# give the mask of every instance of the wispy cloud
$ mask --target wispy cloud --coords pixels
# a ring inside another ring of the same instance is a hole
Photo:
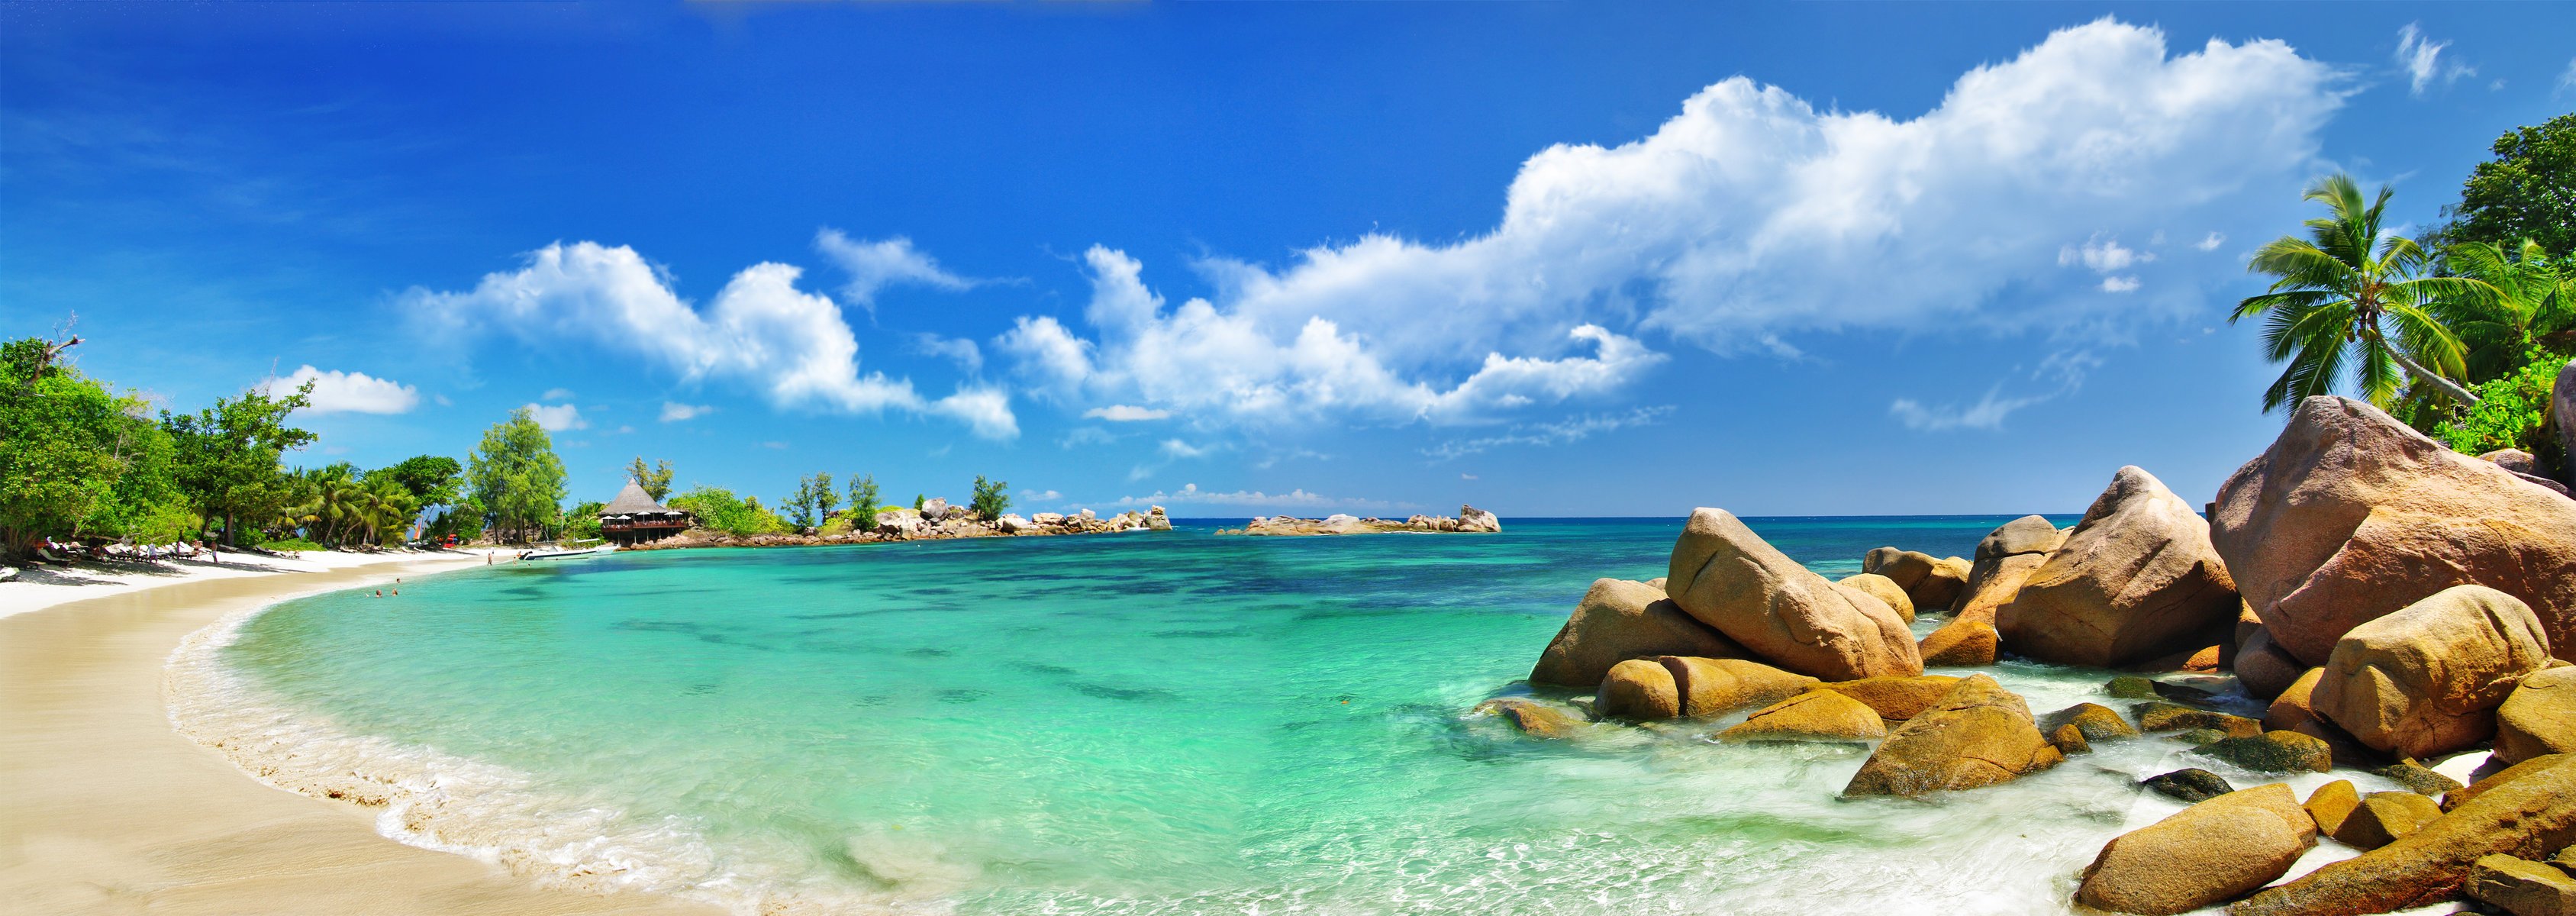
[[[322,371],[311,365],[304,365],[284,378],[273,377],[262,380],[256,387],[272,397],[287,395],[309,382],[313,385],[306,410],[318,414],[336,413],[399,414],[409,412],[419,404],[416,387],[355,372]]]
[[[1088,410],[1083,413],[1083,417],[1117,422],[1129,422],[1148,421],[1165,419],[1171,416],[1171,411],[1120,404],[1114,404],[1107,406]]]
[[[2021,409],[2071,394],[2080,389],[2087,374],[2101,363],[2090,351],[2066,351],[2050,355],[2030,377],[2049,386],[2031,393],[2010,397],[2003,393],[2004,383],[1999,382],[1989,388],[1975,403],[1962,407],[1955,404],[1927,406],[1911,398],[1900,398],[1891,403],[1889,413],[1905,426],[1916,431],[1937,432],[1961,429],[1998,430],[2009,415]]]
[[[2193,247],[2204,252],[2213,251],[2222,245],[2227,238],[2223,233],[2212,231],[2199,242],[2195,243]]]
[[[573,399],[576,395],[567,388],[558,387],[549,389],[540,396],[539,400],[548,401],[564,401]]]
[[[2418,23],[2410,23],[2399,30],[2399,43],[2393,56],[2401,68],[2409,75],[2411,95],[2423,97],[2434,80],[2438,78],[2446,85],[2463,77],[2475,75],[2476,70],[2472,67],[2455,63],[2445,67],[2440,60],[2441,53],[2452,44],[2448,41],[2432,41],[2422,32]]]
[[[1448,441],[1436,447],[1424,450],[1424,454],[1439,460],[1448,460],[1505,446],[1555,446],[1580,441],[1593,435],[1626,427],[1655,424],[1675,410],[1674,406],[1663,405],[1636,408],[1621,414],[1574,416],[1558,422],[1514,425],[1508,434]]]
[[[974,340],[959,338],[949,338],[933,333],[921,333],[911,336],[914,352],[947,359],[958,365],[961,370],[969,375],[979,374],[983,366],[983,358],[979,347]]]
[[[1203,490],[1191,483],[1176,491],[1122,497],[1108,504],[1113,506],[1172,505],[1212,505],[1253,508],[1288,509],[1348,509],[1366,511],[1381,511],[1416,508],[1413,504],[1372,499],[1328,496],[1309,492],[1301,488],[1278,494],[1250,490],[1216,491]]]
[[[715,407],[704,405],[693,405],[679,402],[665,401],[661,407],[659,414],[659,421],[664,423],[681,422],[715,412]]]
[[[876,294],[891,285],[912,284],[950,291],[963,291],[983,282],[954,274],[940,267],[933,257],[916,249],[909,238],[898,236],[880,240],[853,240],[837,229],[827,227],[817,231],[814,245],[849,277],[839,290],[847,300],[860,305],[873,317]]]

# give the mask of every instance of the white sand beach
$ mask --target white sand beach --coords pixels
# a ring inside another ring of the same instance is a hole
[[[164,663],[186,635],[234,613],[301,594],[374,584],[487,562],[480,553],[315,554],[290,559],[227,554],[223,563],[176,563],[159,572],[110,572],[90,567],[52,568],[0,585],[0,795],[0,913],[498,914],[715,913],[713,909],[640,894],[600,895],[540,888],[492,863],[396,843],[376,832],[371,810],[287,793],[256,782],[217,753],[176,733],[169,723],[162,690]]]

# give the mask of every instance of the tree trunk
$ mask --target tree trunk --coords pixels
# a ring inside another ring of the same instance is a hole
[[[2479,399],[2465,388],[2454,382],[2431,372],[2405,355],[2397,347],[2387,347],[2392,358],[2419,380],[2431,385],[2461,404],[2473,407],[2479,403]]]

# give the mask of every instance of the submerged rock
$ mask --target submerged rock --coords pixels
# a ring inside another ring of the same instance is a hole
[[[2497,729],[2494,742],[2494,758],[2509,765],[2543,755],[2576,752],[2576,666],[2562,666],[2527,675],[2497,709]]]
[[[1488,700],[1476,707],[1477,712],[1502,717],[1520,731],[1533,737],[1551,739],[1561,739],[1573,737],[1583,726],[1582,722],[1555,707],[1522,697],[1503,697]]]
[[[2265,731],[2258,720],[2161,701],[2133,704],[2131,710],[2142,731],[2150,732],[2201,729],[2212,729],[2230,737],[2253,737]]]
[[[2005,650],[2041,661],[2116,668],[2208,645],[2214,632],[2230,632],[2240,606],[2235,585],[2210,543],[2207,523],[2149,473],[2130,465],[2120,469],[2077,526],[1996,615]]]
[[[2450,812],[2413,833],[2351,859],[2331,863],[2303,877],[2262,891],[2230,908],[2231,916],[2312,916],[2390,912],[2437,903],[2459,892],[2479,858],[2498,853],[2534,860],[2576,842],[2576,756],[2554,755],[2533,760],[2482,781],[2502,783],[2462,802]]]
[[[2235,790],[2225,779],[2212,772],[2196,768],[2187,768],[2157,775],[2142,781],[2140,785],[2152,791],[2190,803],[2195,803],[2228,794]]]
[[[2528,607],[2510,595],[2478,584],[2452,587],[2352,629],[2338,643],[2311,698],[2312,708],[2370,747],[2409,756],[2429,756],[2467,748],[2492,736],[2495,726],[2494,711],[2525,675],[2538,671],[2548,658],[2546,638]]]
[[[1686,613],[1650,584],[1606,578],[1596,580],[1530,672],[1531,683],[1590,688],[1598,686],[1613,665],[1625,660],[1670,655],[1704,657],[1740,657],[1750,653]]]
[[[2088,742],[2101,742],[2135,739],[2141,734],[2115,711],[2099,704],[2082,703],[2050,714],[2042,720],[2043,728],[2053,729],[2070,725],[2079,729]]]
[[[2022,698],[2005,690],[1992,678],[1979,673],[1963,680],[1933,706],[1896,728],[1863,765],[1842,793],[1847,796],[1876,795],[1912,796],[1935,791],[1967,789],[2003,782],[2059,764],[2065,757],[2039,732]]]
[[[2155,689],[2155,681],[2145,677],[2130,675],[2117,676],[2106,682],[2105,690],[2111,697],[2127,699],[2152,699],[2160,696]]]
[[[1885,603],[1862,592],[1827,581],[1764,542],[1731,513],[1703,507],[1694,512],[1670,555],[1668,586],[1672,600],[1693,617],[1723,633],[1764,660],[1791,671],[1832,680],[1922,673],[1914,639],[1901,618]]]
[[[2267,452],[2238,470],[2220,490],[2211,521],[2213,545],[2276,643],[2307,665],[2324,664],[2348,631],[2457,584],[2477,583],[2503,591],[2530,606],[2554,647],[2576,638],[2576,501],[2520,479],[2494,464],[2452,451],[2366,404],[2336,396],[2305,398]]]
[[[2196,804],[2161,821],[2111,840],[2085,871],[2075,899],[2082,904],[2104,910],[2161,916],[2194,910],[2240,896],[2280,877],[2317,842],[2314,826],[2286,785],[2270,784],[2221,795]]]
[[[2306,770],[2323,773],[2332,770],[2332,756],[2329,746],[2321,739],[2289,731],[2269,731],[2255,737],[2227,738],[2196,748],[2195,753],[2232,763],[2243,768],[2259,772],[2284,773]]]
[[[1756,711],[1744,722],[1719,732],[1718,740],[1734,742],[1796,741],[1865,741],[1886,737],[1888,732],[1880,718],[1873,710],[1854,699],[1832,691],[1818,690],[1801,694]]]
[[[2390,779],[2413,793],[2430,797],[2437,797],[2462,786],[2449,777],[2423,766],[2413,759],[2405,759],[2387,765],[2370,768],[2368,772]]]

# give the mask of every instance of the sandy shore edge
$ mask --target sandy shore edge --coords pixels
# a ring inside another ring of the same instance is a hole
[[[204,579],[130,590],[0,617],[0,911],[56,913],[453,914],[722,913],[713,907],[640,892],[599,894],[544,888],[493,863],[399,843],[376,832],[376,811],[272,789],[172,728],[164,693],[164,667],[189,635],[288,598],[482,564],[477,556],[405,557],[329,570]]]

